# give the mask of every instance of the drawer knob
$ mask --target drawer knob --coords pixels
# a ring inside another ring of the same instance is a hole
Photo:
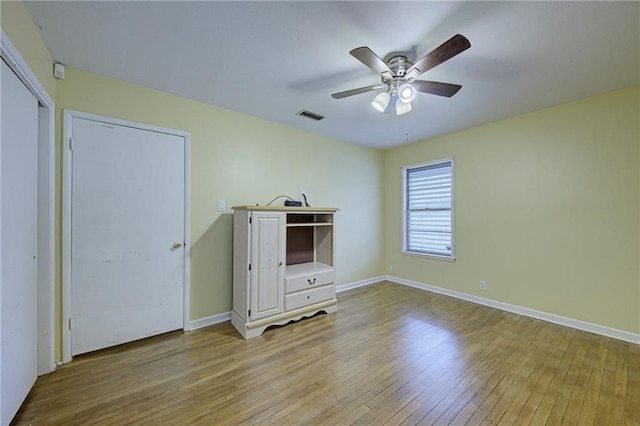
[[[308,280],[309,285],[312,285],[316,283],[316,279],[314,276],[313,280],[309,279]]]

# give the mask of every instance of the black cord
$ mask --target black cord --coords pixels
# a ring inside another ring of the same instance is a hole
[[[292,201],[296,201],[294,199],[286,195],[280,195],[276,197],[267,204],[265,205],[267,206],[271,205],[273,202],[280,198],[287,198]]]

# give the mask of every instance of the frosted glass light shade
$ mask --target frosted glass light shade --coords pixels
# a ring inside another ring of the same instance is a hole
[[[398,98],[401,102],[405,103],[409,103],[416,97],[417,91],[414,86],[409,83],[402,83],[398,88]]]
[[[390,96],[388,92],[382,92],[377,95],[376,96],[371,103],[374,108],[379,112],[381,113],[385,111],[389,104],[390,100]]]
[[[412,107],[411,103],[397,102],[396,103],[396,114],[398,115],[402,115],[407,113],[411,111]]]

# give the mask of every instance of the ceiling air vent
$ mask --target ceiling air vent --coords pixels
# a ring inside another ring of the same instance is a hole
[[[302,109],[304,110],[299,111],[296,115],[319,121],[325,118],[324,116]]]

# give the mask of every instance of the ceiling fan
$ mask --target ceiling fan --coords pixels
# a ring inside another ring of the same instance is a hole
[[[414,63],[406,55],[401,53],[387,55],[384,61],[366,46],[356,48],[350,51],[351,55],[368,67],[381,75],[382,83],[332,94],[333,99],[340,99],[351,96],[381,89],[387,89],[375,97],[372,102],[372,106],[382,114],[390,113],[395,109],[397,115],[402,115],[412,110],[411,103],[418,91],[425,93],[448,97],[454,96],[460,89],[461,85],[431,81],[415,80],[417,76],[457,55],[472,46],[467,38],[461,35],[457,34]]]

